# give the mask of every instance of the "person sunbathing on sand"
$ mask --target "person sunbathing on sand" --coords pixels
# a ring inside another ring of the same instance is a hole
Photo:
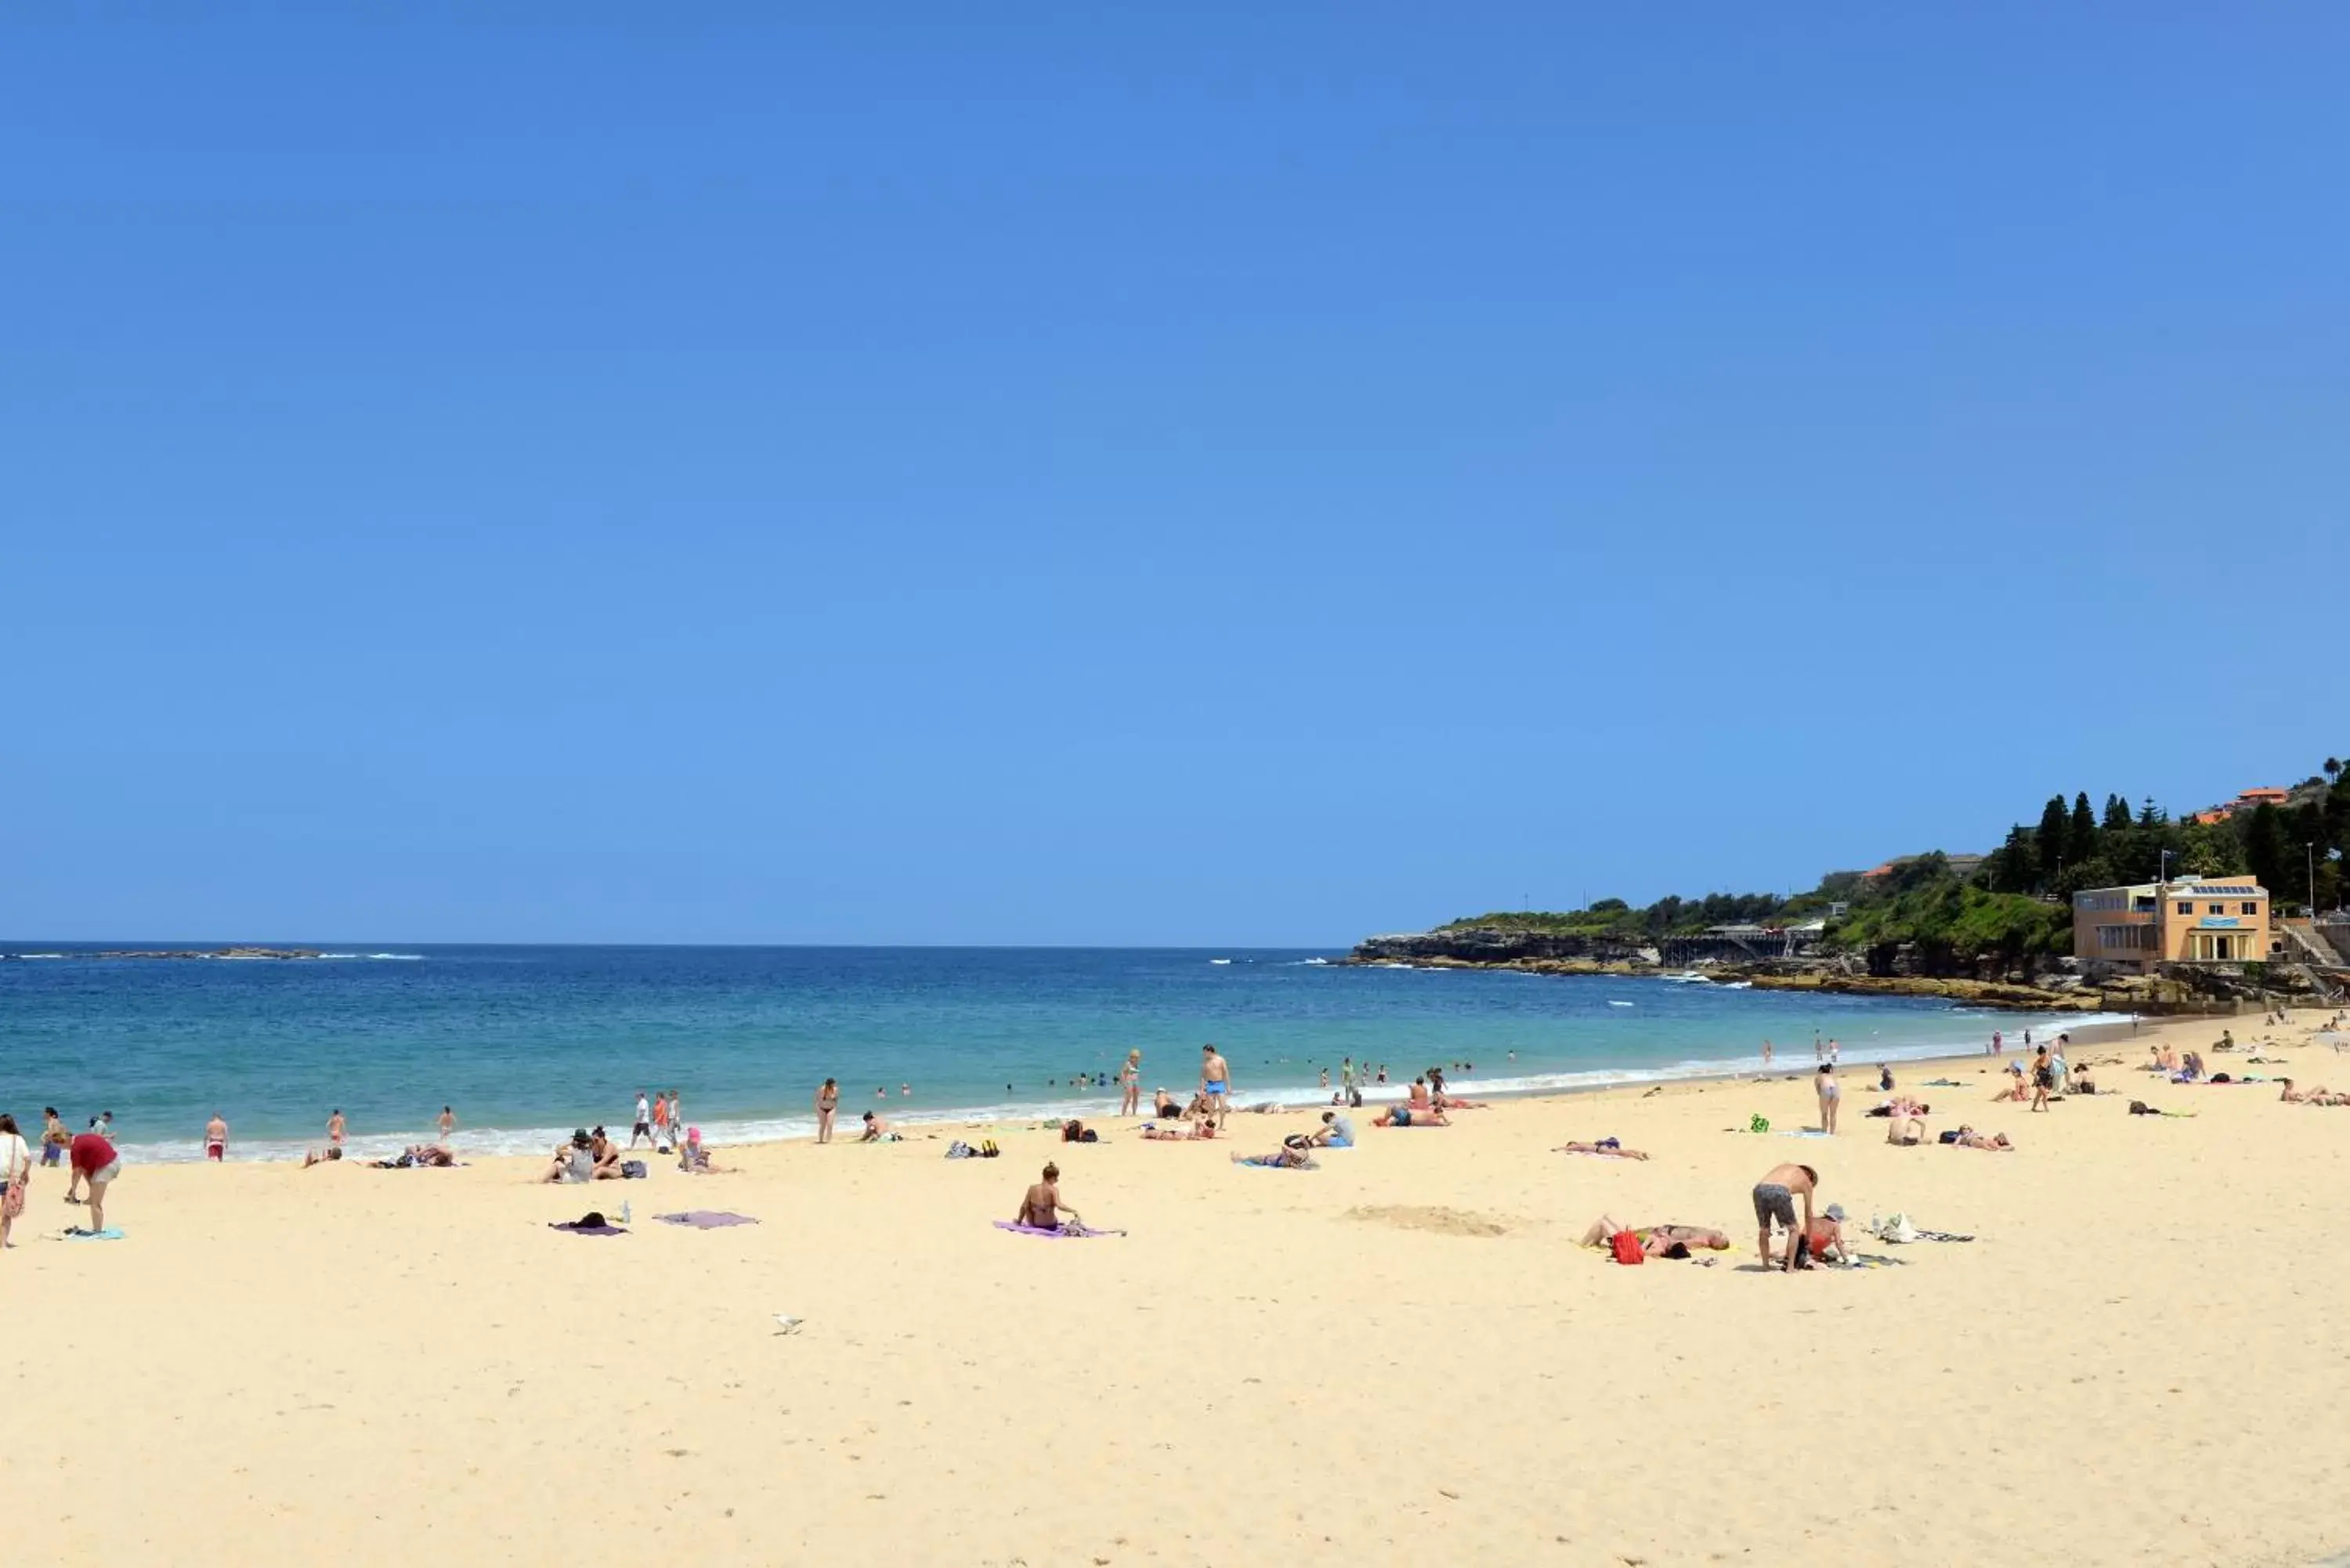
[[[1373,1125],[1383,1127],[1391,1127],[1399,1128],[1445,1127],[1450,1124],[1445,1113],[1430,1106],[1398,1106],[1388,1108],[1373,1120]]]
[[[1565,1152],[1646,1161],[1651,1157],[1646,1152],[1623,1147],[1618,1140],[1612,1137],[1592,1142],[1571,1142],[1557,1148],[1553,1152]]]
[[[599,1125],[591,1137],[590,1152],[592,1162],[591,1179],[619,1179],[622,1174],[620,1168],[621,1150]]]
[[[1139,1131],[1142,1138],[1157,1141],[1186,1141],[1197,1139],[1213,1139],[1217,1135],[1213,1124],[1204,1118],[1196,1122],[1179,1119],[1180,1127],[1162,1127],[1155,1124],[1146,1124]]]
[[[1915,1108],[1906,1112],[1896,1110],[1889,1118],[1887,1140],[1888,1144],[1898,1146],[1914,1146],[1923,1142],[1926,1136],[1925,1121]]]
[[[1308,1135],[1294,1134],[1284,1139],[1282,1148],[1270,1155],[1259,1157],[1245,1157],[1236,1151],[1230,1157],[1234,1163],[1246,1163],[1271,1168],[1315,1169],[1315,1163],[1311,1157],[1312,1145]]]
[[[1685,1257],[1696,1250],[1726,1251],[1732,1245],[1728,1235],[1715,1229],[1676,1223],[1669,1223],[1645,1227],[1627,1227],[1603,1214],[1584,1234],[1579,1244],[1587,1247],[1606,1246],[1612,1236],[1628,1230],[1640,1240],[1645,1255],[1652,1257]]]
[[[2279,1098],[2283,1103],[2304,1103],[2320,1102],[2326,1092],[2323,1086],[2314,1086],[2306,1092],[2296,1090],[2293,1078],[2285,1077],[2281,1079],[2282,1089]]]
[[[345,1152],[340,1145],[331,1145],[323,1150],[315,1148],[307,1150],[300,1168],[307,1169],[317,1164],[340,1161]]]
[[[2013,1152],[2014,1147],[2004,1133],[1988,1136],[1976,1133],[1969,1127],[1961,1127],[1952,1143],[1954,1147],[1996,1151]]]

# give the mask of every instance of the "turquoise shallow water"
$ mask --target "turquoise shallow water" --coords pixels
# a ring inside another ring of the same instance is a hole
[[[682,1088],[689,1116],[719,1143],[808,1131],[813,1089],[827,1074],[842,1079],[847,1113],[882,1104],[894,1117],[1114,1109],[1115,1093],[1070,1086],[1076,1075],[1113,1073],[1129,1046],[1145,1051],[1144,1084],[1189,1092],[1203,1042],[1215,1041],[1232,1063],[1239,1098],[1315,1099],[1317,1070],[1347,1056],[1387,1065],[1399,1085],[1431,1063],[1474,1063],[1459,1084],[1486,1094],[1720,1072],[1757,1065],[1762,1039],[1777,1042],[1783,1064],[1808,1067],[1814,1031],[1841,1039],[1847,1064],[1979,1048],[1995,1026],[2015,1033],[2035,1021],[1920,1001],[1804,996],[1648,980],[1334,966],[1323,953],[1286,950],[327,946],[320,961],[113,961],[26,956],[0,962],[0,1104],[36,1131],[42,1106],[57,1105],[74,1126],[109,1108],[124,1148],[142,1158],[189,1158],[213,1110],[228,1117],[238,1155],[280,1157],[320,1137],[329,1111],[343,1108],[362,1151],[423,1137],[443,1102],[455,1106],[462,1147],[483,1152],[542,1148],[576,1124],[626,1127],[637,1089]],[[0,954],[69,954],[71,945],[16,942]],[[108,947],[177,948],[218,944],[144,941]]]

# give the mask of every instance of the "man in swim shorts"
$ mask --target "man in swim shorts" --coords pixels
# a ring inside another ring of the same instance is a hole
[[[204,1131],[206,1158],[216,1163],[224,1159],[228,1130],[224,1118],[216,1112],[208,1123]]]
[[[1208,1112],[1221,1130],[1228,1104],[1231,1086],[1229,1064],[1211,1044],[1203,1045],[1201,1092],[1207,1101]]]
[[[1795,1271],[1797,1245],[1813,1225],[1817,1174],[1812,1167],[1797,1164],[1782,1164],[1772,1168],[1752,1189],[1752,1203],[1758,1225],[1758,1251],[1766,1272],[1772,1267],[1771,1239],[1773,1221],[1787,1231],[1783,1267],[1787,1272]],[[1797,1221],[1795,1201],[1801,1197],[1801,1225]]]

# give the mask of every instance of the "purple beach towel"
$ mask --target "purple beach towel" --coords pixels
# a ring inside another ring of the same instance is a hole
[[[577,1235],[590,1236],[617,1236],[625,1235],[629,1232],[624,1228],[608,1224],[593,1226],[582,1224],[577,1221],[550,1222],[549,1228]]]
[[[1124,1231],[1102,1231],[1074,1224],[1053,1230],[1043,1229],[1017,1222],[999,1220],[993,1222],[996,1228],[1019,1234],[1053,1239],[1087,1239],[1106,1236],[1124,1236]]]
[[[732,1212],[696,1210],[679,1213],[664,1214],[654,1216],[660,1222],[700,1229],[711,1229],[760,1223],[756,1219]]]

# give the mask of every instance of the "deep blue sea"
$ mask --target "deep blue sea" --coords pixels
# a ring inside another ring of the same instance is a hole
[[[0,943],[0,1104],[36,1136],[41,1107],[55,1104],[77,1128],[99,1109],[113,1111],[119,1143],[140,1158],[193,1158],[203,1123],[216,1108],[231,1121],[235,1155],[280,1158],[320,1138],[329,1112],[345,1111],[358,1150],[395,1147],[426,1134],[444,1102],[456,1108],[461,1149],[538,1150],[576,1125],[628,1126],[637,1090],[682,1089],[687,1116],[718,1143],[806,1132],[813,1092],[827,1074],[842,1080],[845,1119],[872,1106],[899,1119],[995,1114],[1114,1110],[1116,1092],[1071,1086],[1079,1075],[1113,1074],[1129,1047],[1144,1050],[1144,1082],[1188,1096],[1205,1041],[1231,1058],[1238,1099],[1316,1100],[1317,1071],[1347,1056],[1388,1069],[1395,1088],[1431,1063],[1475,1064],[1453,1077],[1463,1090],[1500,1093],[1754,1068],[1766,1037],[1793,1068],[1809,1067],[1814,1032],[1840,1038],[1847,1064],[1979,1047],[1995,1026],[2014,1032],[2033,1022],[1934,1002],[1806,996],[1656,980],[1333,966],[1325,952],[1265,950],[340,946],[316,961],[106,961],[63,957],[91,945]],[[136,942],[103,947],[186,948],[218,944]]]

